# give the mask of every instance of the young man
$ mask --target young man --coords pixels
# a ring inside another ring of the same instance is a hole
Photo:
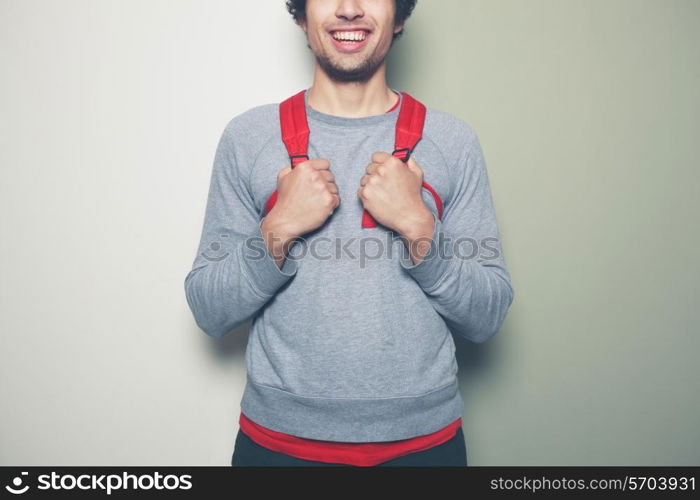
[[[217,147],[199,250],[185,283],[186,297],[199,328],[219,339],[252,317],[252,326],[246,350],[247,377],[231,465],[425,465],[468,465],[461,423],[463,404],[458,388],[455,348],[451,332],[474,342],[485,342],[497,332],[515,295],[502,253],[485,163],[478,137],[467,123],[448,113],[427,107],[421,136],[406,162],[393,154],[396,123],[403,105],[411,98],[386,86],[384,60],[416,2],[397,0],[312,0],[287,2],[287,8],[304,31],[316,61],[313,85],[302,93],[309,130],[308,158],[291,159],[280,132],[280,103],[259,105],[230,120]],[[362,222],[367,214],[376,222],[372,228]]]

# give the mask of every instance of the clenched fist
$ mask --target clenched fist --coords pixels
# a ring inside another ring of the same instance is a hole
[[[277,186],[278,194],[275,204],[266,217],[275,228],[289,238],[294,238],[302,235],[321,226],[340,204],[339,190],[333,174],[330,170],[330,162],[324,158],[313,158],[300,163],[293,168],[289,165],[280,171],[277,177]]]
[[[424,221],[432,217],[422,198],[423,171],[411,156],[406,164],[398,158],[386,152],[375,152],[371,158],[371,162],[366,168],[366,174],[361,177],[360,182],[361,186],[356,193],[366,209],[376,221],[402,234],[410,230],[417,221]]]

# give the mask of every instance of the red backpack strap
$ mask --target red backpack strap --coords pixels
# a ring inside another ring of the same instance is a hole
[[[309,138],[310,133],[306,116],[305,89],[279,103],[279,110],[281,136],[289,156],[291,168],[294,168],[297,164],[309,159],[307,154]],[[274,205],[277,198],[277,190],[275,190],[268,200],[265,206],[265,215]]]
[[[399,113],[396,126],[394,150],[392,154],[406,163],[418,142],[421,139],[427,110],[424,104],[414,98],[406,92],[401,91],[402,97],[401,107]],[[367,210],[363,210],[362,227],[376,227],[376,222]],[[423,187],[429,190],[435,199],[440,218],[442,214],[442,203],[439,197],[433,188],[423,181]]]
[[[401,107],[397,121],[395,135],[395,148],[392,154],[405,162],[407,162],[414,148],[422,136],[423,129],[426,113],[426,107],[420,102],[406,92],[401,92],[403,96]]]
[[[300,162],[308,160],[307,152],[310,133],[307,120],[305,98],[305,90],[301,90],[300,92],[280,103],[279,110],[280,114],[281,136],[289,155],[291,166],[293,168]]]

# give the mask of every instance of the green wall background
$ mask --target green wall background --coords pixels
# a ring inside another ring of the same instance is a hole
[[[389,81],[464,119],[477,131],[484,150],[506,257],[512,276],[516,297],[502,330],[486,345],[458,344],[461,383],[466,405],[464,428],[470,465],[700,465],[700,362],[698,227],[700,208],[698,145],[700,136],[700,1],[615,0],[611,1],[511,0],[420,0],[401,41],[394,46]]]

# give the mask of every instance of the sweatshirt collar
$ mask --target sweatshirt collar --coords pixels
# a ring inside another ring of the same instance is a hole
[[[332,126],[354,128],[359,128],[397,120],[403,97],[401,93],[392,88],[390,89],[399,95],[399,103],[392,111],[383,113],[378,115],[373,115],[362,117],[342,117],[321,112],[309,106],[308,101],[308,95],[310,88],[304,90],[304,96],[307,118],[307,120],[312,121],[322,122]]]

